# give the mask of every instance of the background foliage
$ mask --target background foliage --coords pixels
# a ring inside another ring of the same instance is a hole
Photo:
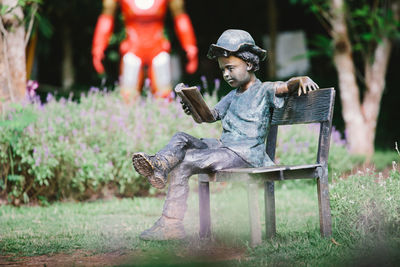
[[[58,91],[66,95],[70,92],[87,92],[91,85],[107,84],[108,88],[112,88],[118,79],[119,59],[118,46],[124,35],[123,21],[120,12],[117,17],[114,32],[106,54],[105,64],[107,76],[98,76],[91,65],[91,43],[97,18],[102,8],[101,1],[75,0],[66,3],[60,0],[47,1],[35,0],[19,0],[18,3],[24,7],[26,29],[30,23],[31,15],[34,13],[33,36],[38,36],[38,41],[34,56],[34,64],[31,79],[38,80],[41,85],[38,92],[45,96],[50,92]],[[236,20],[222,20],[220,15],[227,11],[225,1],[216,3],[210,0],[205,0],[201,2],[185,1],[186,8],[192,20],[198,41],[199,51],[199,71],[193,75],[183,75],[182,80],[190,84],[197,84],[201,75],[205,75],[209,81],[221,76],[218,67],[205,57],[210,43],[215,42],[222,31],[228,28],[241,28],[250,31],[258,44],[264,47],[263,39],[267,33],[268,26],[265,17],[267,6],[266,1],[257,1],[242,6],[241,0],[230,0],[230,14]],[[328,56],[332,54],[332,47],[327,30],[326,15],[329,11],[327,0],[290,0],[288,1],[276,1],[277,9],[277,28],[278,32],[303,30],[306,34],[309,51],[308,55],[315,55],[312,59],[312,68],[308,74],[322,87],[337,87],[336,73]],[[349,16],[348,22],[351,27],[351,36],[355,44],[354,49],[358,52],[354,60],[360,64],[364,55],[368,54],[373,46],[385,35],[399,40],[399,24],[395,22],[394,17],[387,5],[393,1],[363,0],[361,1],[347,1]],[[399,127],[394,127],[391,123],[395,118],[395,102],[398,92],[395,88],[400,81],[396,71],[396,63],[400,54],[397,41],[394,46],[387,77],[387,88],[383,95],[381,111],[377,129],[377,146],[391,148],[399,133]],[[172,43],[172,52],[180,56],[182,66],[185,62],[185,56],[174,33],[172,19],[168,12],[166,19],[166,34]],[[73,69],[80,70],[73,73],[75,83],[69,88],[62,88],[62,65],[67,59],[72,61]],[[340,115],[341,104],[336,100],[334,120],[336,126],[343,134],[344,130],[343,120]],[[265,81],[267,64],[262,64],[259,76]],[[230,87],[222,82],[219,97],[225,94]],[[66,57],[65,47],[70,44],[70,57]],[[363,77],[358,74],[359,83],[363,84]],[[248,19],[244,14],[251,14],[253,19]],[[0,4],[3,13],[8,9]],[[301,19],[294,20],[286,18],[298,18],[301,13]],[[271,80],[276,77],[266,77]],[[204,20],[205,13],[208,19]]]

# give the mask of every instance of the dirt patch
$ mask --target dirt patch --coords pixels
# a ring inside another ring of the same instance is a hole
[[[188,248],[177,254],[177,256],[187,259],[190,259],[196,262],[219,262],[244,259],[245,253],[245,249],[239,248],[229,248],[213,247],[209,247],[211,248],[193,249]]]
[[[8,266],[12,267],[17,266],[40,266],[53,267],[74,266],[111,266],[127,264],[134,256],[135,252],[126,252],[118,251],[100,254],[93,254],[92,252],[84,251],[76,251],[69,254],[62,253],[50,255],[46,255],[27,257],[22,257],[7,255],[9,256],[0,256],[0,266]]]
[[[363,175],[366,174],[372,174],[377,176],[381,176],[383,178],[387,178],[393,170],[393,166],[387,166],[385,169],[381,170],[376,170],[375,165],[370,163],[371,164],[365,164],[354,167],[352,170],[344,173],[340,176],[341,178],[346,179],[350,176],[356,175],[359,174]],[[400,168],[396,170],[400,171]]]
[[[143,265],[147,265],[150,263],[157,263],[156,258],[152,252],[148,253],[140,251],[117,251],[99,254],[94,254],[93,252],[80,250],[69,254],[65,253],[27,257],[22,257],[11,255],[0,256],[0,266],[14,267],[19,266],[39,266],[54,267],[81,266],[97,267],[98,266],[110,266],[127,265],[131,266],[136,264]],[[171,253],[175,255],[169,255],[167,262],[170,264],[187,263],[194,262],[192,263],[220,262],[244,259],[245,253],[245,248],[212,247],[195,248],[187,247]],[[167,259],[160,258],[161,263]]]

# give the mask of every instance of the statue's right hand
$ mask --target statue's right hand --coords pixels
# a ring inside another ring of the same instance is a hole
[[[188,106],[182,101],[180,101],[180,102],[182,106],[183,111],[184,109],[185,114],[190,115],[192,114]]]
[[[104,67],[102,63],[102,58],[104,57],[100,56],[97,56],[93,55],[93,60],[92,58],[93,65],[97,73],[102,74],[106,71],[105,70]]]

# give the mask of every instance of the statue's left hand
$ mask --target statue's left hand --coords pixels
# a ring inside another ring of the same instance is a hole
[[[293,90],[297,90],[297,93],[300,96],[302,93],[305,94],[309,91],[317,90],[319,87],[312,79],[307,76],[299,76],[301,77],[297,77],[291,78],[288,82],[288,87],[291,94],[294,94],[296,91],[291,91]],[[295,84],[298,86],[293,86]]]

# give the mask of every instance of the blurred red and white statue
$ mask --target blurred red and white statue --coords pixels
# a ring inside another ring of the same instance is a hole
[[[95,30],[92,47],[92,55],[94,68],[99,74],[104,73],[104,67],[102,63],[104,56],[104,52],[107,47],[113,31],[114,22],[118,1],[124,18],[127,38],[120,44],[121,61],[120,66],[120,81],[121,93],[126,103],[134,101],[140,94],[144,82],[145,69],[147,69],[147,76],[150,80],[150,84],[152,92],[156,97],[165,98],[170,98],[172,90],[171,79],[170,57],[169,53],[171,45],[164,35],[164,19],[169,6],[174,22],[175,30],[179,40],[187,56],[187,60],[186,71],[190,74],[194,73],[197,69],[198,63],[198,50],[195,36],[192,24],[189,17],[186,13],[184,7],[184,0],[103,0],[103,10],[98,19]]]

